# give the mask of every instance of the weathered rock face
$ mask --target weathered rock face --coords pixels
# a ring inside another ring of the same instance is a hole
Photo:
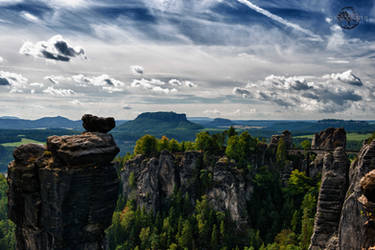
[[[314,161],[309,164],[308,172],[308,176],[314,178],[318,177],[322,172],[324,163],[324,154],[319,154],[315,157]]]
[[[343,205],[338,233],[339,241],[339,249],[345,250],[354,249],[367,249],[370,247],[375,245],[375,222],[374,213],[375,205],[373,201],[374,174],[375,164],[375,139],[371,143],[363,146],[358,156],[358,159],[353,162],[350,169],[350,174],[349,178],[350,182],[350,186],[347,192],[346,197],[347,197]]]
[[[121,171],[121,177],[123,185],[123,195],[128,198],[135,199],[140,207],[144,207],[147,211],[151,211],[159,206],[160,199],[159,184],[159,180],[158,176],[159,170],[159,163],[157,158],[146,159],[141,155],[137,155],[135,158],[127,162],[125,167],[125,171]]]
[[[348,168],[350,163],[342,147],[337,147],[333,153],[327,153],[324,158],[322,177],[322,181],[320,189],[314,226],[314,232],[311,241],[310,249],[314,250],[325,249],[329,246],[327,244],[332,237],[329,248],[332,248],[333,242],[337,242],[336,238],[336,234],[338,227],[342,204],[343,204],[348,183],[347,182]]]
[[[246,210],[246,200],[251,198],[249,197],[244,197],[253,191],[251,188],[247,189],[246,183],[244,179],[238,171],[233,166],[229,167],[227,163],[219,161],[216,165],[214,169],[213,180],[213,187],[208,191],[207,196],[209,201],[212,205],[215,210],[220,211],[229,211],[232,220],[237,222],[238,229],[240,228],[248,223],[248,218]]]
[[[48,138],[47,149],[39,145],[26,145],[17,148],[14,153],[15,160],[9,164],[8,175],[9,191],[8,195],[9,217],[16,225],[17,250],[95,250],[104,249],[104,230],[111,224],[112,216],[116,204],[118,193],[118,180],[116,171],[110,162],[119,151],[111,135],[87,132],[81,135],[65,136],[60,137],[54,136]]]
[[[345,128],[329,128],[319,133],[316,133],[314,136],[311,147],[313,149],[319,149],[326,150],[328,151],[333,150],[337,147],[341,147],[345,148],[346,146],[346,133],[344,129]]]
[[[270,143],[271,146],[276,146],[276,148],[278,144],[281,138],[282,139],[283,139],[285,143],[287,149],[291,148],[292,146],[292,135],[290,131],[286,130],[280,135],[272,135]]]
[[[192,201],[199,198],[197,195],[201,193],[204,188],[197,183],[199,179],[201,169],[203,168],[202,163],[203,153],[196,151],[185,152],[181,159],[177,159],[167,151],[163,151],[158,158],[145,159],[143,156],[139,155],[126,163],[121,173],[121,177],[123,184],[123,196],[136,200],[137,206],[146,208],[146,210],[155,212],[160,210],[160,206],[162,201],[171,197],[174,191],[178,189],[183,193],[187,192]],[[252,191],[251,186],[243,179],[238,171],[226,160],[221,159],[217,163],[213,170],[212,177],[212,184],[208,189],[204,191],[211,206],[219,211],[229,211],[231,218],[240,225],[247,223],[246,206],[246,201],[250,199]]]
[[[375,170],[372,170],[372,171],[368,173],[362,178],[360,182],[361,188],[365,197],[367,201],[367,202],[371,202],[374,203],[375,201]]]
[[[113,129],[116,126],[115,121],[113,117],[106,118],[94,116],[90,114],[86,114],[82,117],[83,127],[89,132],[97,132],[106,133]]]

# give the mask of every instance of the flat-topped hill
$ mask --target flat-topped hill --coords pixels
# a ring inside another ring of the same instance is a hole
[[[115,137],[123,139],[136,139],[146,134],[149,134],[158,137],[160,137],[164,135],[170,138],[174,138],[180,140],[185,140],[194,138],[196,133],[203,127],[198,124],[188,121],[185,114],[179,114],[172,112],[147,112],[139,115],[135,120],[129,121],[123,124],[117,128],[114,132]]]

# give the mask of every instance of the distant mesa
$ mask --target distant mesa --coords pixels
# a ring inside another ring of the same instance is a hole
[[[179,114],[172,112],[148,112],[141,114],[134,120],[129,121],[122,124],[116,128],[113,132],[116,138],[119,138],[119,140],[135,140],[141,137],[146,134],[152,135],[156,137],[166,136],[169,138],[173,138],[179,140],[193,140],[196,134],[199,130],[204,128],[200,125],[187,120],[186,114]]]
[[[218,127],[226,127],[235,125],[237,124],[232,121],[228,119],[220,118],[215,118],[212,122],[208,123],[207,126]]]
[[[99,117],[89,114],[85,114],[82,118],[83,126],[86,130],[88,132],[97,132],[106,133],[113,129],[116,126],[115,119],[112,117],[107,118]]]
[[[164,122],[171,121],[175,122],[180,121],[187,121],[186,114],[179,114],[172,112],[147,112],[139,115],[136,119],[137,120],[144,119],[148,119],[164,121]]]

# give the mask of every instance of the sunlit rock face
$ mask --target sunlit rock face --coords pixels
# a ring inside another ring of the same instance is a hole
[[[343,147],[345,150],[346,144],[346,131],[342,128],[327,128],[327,129],[316,134],[314,136],[311,147],[312,149],[333,150],[337,147]]]
[[[116,171],[111,162],[119,151],[111,135],[99,132],[85,132],[81,135],[65,136],[52,136],[47,139],[47,147],[34,144],[21,146],[16,149],[14,153],[15,160],[8,165],[9,201],[9,217],[16,225],[17,250],[55,250],[59,249],[94,250],[104,249],[104,231],[110,224],[117,200],[119,183]]]
[[[228,211],[232,220],[236,222],[240,227],[244,225],[249,221],[246,212],[246,202],[251,199],[253,191],[253,187],[250,181],[241,175],[227,158],[218,159],[213,170],[212,181],[211,185],[205,189],[199,185],[198,181],[202,169],[206,169],[203,163],[203,153],[198,151],[191,151],[185,152],[181,155],[176,155],[172,154],[167,151],[162,151],[159,157],[146,158],[140,154],[133,159],[128,161],[121,172],[121,177],[123,185],[123,196],[135,200],[138,206],[154,213],[162,209],[161,203],[172,196],[175,190],[181,190],[183,194],[187,192],[192,202],[201,197],[201,195],[206,195],[208,201],[213,208],[218,211]]]

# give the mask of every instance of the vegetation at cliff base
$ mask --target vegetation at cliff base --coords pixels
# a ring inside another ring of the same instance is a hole
[[[0,173],[0,250],[14,250],[15,248],[15,225],[8,219],[7,206],[7,191],[8,187],[6,179],[4,175]]]
[[[281,139],[275,150],[275,164],[271,166],[264,165],[255,169],[254,162],[257,158],[258,150],[264,143],[247,132],[239,134],[232,128],[221,133],[213,134],[203,131],[197,134],[193,142],[171,140],[164,136],[159,139],[151,135],[145,135],[138,140],[133,154],[129,154],[123,158],[118,159],[123,166],[126,161],[138,154],[142,154],[147,157],[157,157],[163,150],[167,150],[177,155],[190,150],[197,150],[203,153],[203,160],[200,172],[194,176],[192,181],[201,187],[197,193],[191,193],[176,189],[171,197],[162,200],[162,209],[157,211],[148,211],[142,207],[138,207],[134,196],[120,198],[116,211],[113,217],[113,224],[107,231],[110,250],[151,249],[215,249],[274,250],[278,249],[303,250],[308,248],[312,233],[318,193],[319,179],[308,177],[305,172],[298,169],[294,169],[286,181],[282,182],[281,175],[283,167],[294,160],[287,153],[285,141]],[[231,219],[228,212],[215,210],[207,199],[205,192],[212,184],[212,169],[217,158],[226,157],[227,161],[244,176],[249,176],[254,189],[251,198],[247,203],[245,212],[249,219],[246,225],[241,226]],[[128,180],[130,186],[135,187],[136,183],[134,173],[130,173]],[[307,148],[310,145],[306,142],[302,144]],[[191,196],[198,197],[195,201]]]

